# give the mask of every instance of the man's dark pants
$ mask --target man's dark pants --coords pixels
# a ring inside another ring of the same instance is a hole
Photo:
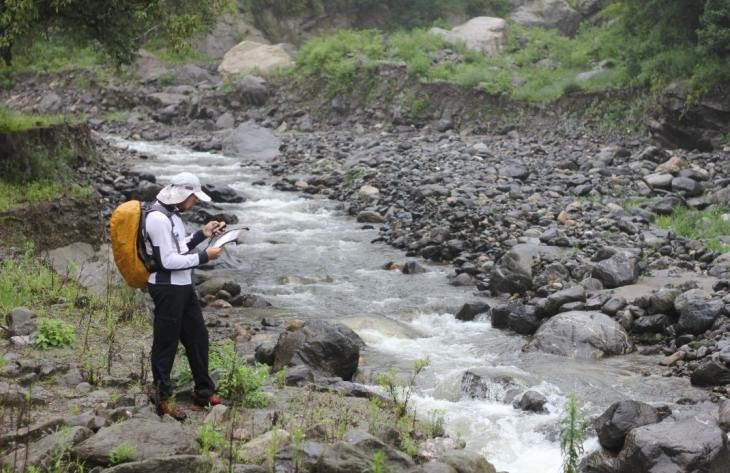
[[[154,303],[153,343],[151,354],[151,363],[153,379],[161,399],[171,396],[173,391],[170,377],[179,341],[184,346],[195,384],[195,391],[199,396],[208,397],[214,393],[215,385],[208,372],[208,363],[209,343],[208,334],[196,293],[192,285],[171,285],[149,284],[148,289]]]

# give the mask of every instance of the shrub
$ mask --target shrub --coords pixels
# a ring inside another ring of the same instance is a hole
[[[136,453],[136,446],[131,444],[125,443],[121,443],[112,449],[110,453],[110,464],[117,464],[127,462],[133,459]]]
[[[35,345],[42,349],[46,349],[51,347],[58,348],[66,347],[73,344],[76,336],[75,331],[75,327],[71,324],[55,319],[47,319],[45,318],[40,320],[37,330],[34,334],[34,341]]]
[[[264,365],[247,366],[245,361],[236,353],[233,342],[229,340],[222,344],[212,346],[209,357],[211,371],[216,371],[220,373],[218,392],[223,396],[241,402],[248,407],[263,407],[268,405],[269,399],[261,389],[262,385],[268,379],[268,367]]]
[[[561,427],[560,436],[560,445],[564,460],[563,468],[564,473],[578,473],[578,463],[583,451],[583,441],[585,440],[587,429],[587,423],[585,419],[585,415],[578,399],[573,393],[567,397],[565,405],[565,411],[560,423]]]
[[[200,446],[204,454],[212,451],[219,451],[224,447],[225,440],[222,434],[216,430],[216,428],[212,424],[206,423],[199,427],[196,432],[196,439]]]

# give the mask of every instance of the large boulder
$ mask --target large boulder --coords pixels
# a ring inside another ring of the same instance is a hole
[[[132,418],[132,419],[100,429],[96,434],[78,445],[73,450],[73,454],[91,465],[109,465],[112,452],[119,444],[128,444],[134,446],[133,461],[142,461],[157,457],[197,453],[198,448],[191,435],[185,432],[178,422],[164,422],[157,419],[143,418]]]
[[[656,423],[662,420],[659,410],[654,407],[644,403],[631,400],[617,402],[613,404],[599,417],[595,420],[595,427],[600,444],[605,448],[611,450],[620,450],[623,446],[626,435],[634,428],[642,426]]]
[[[223,141],[223,150],[226,155],[248,159],[256,161],[269,161],[279,155],[280,140],[272,130],[260,126],[250,121],[241,124],[231,132],[227,138]]]
[[[264,78],[253,75],[246,75],[241,81],[236,84],[235,88],[236,94],[243,103],[253,106],[261,106],[266,103],[270,95],[269,89]]]
[[[550,29],[556,29],[565,35],[572,36],[576,33],[581,20],[581,15],[575,10],[564,0],[532,0],[534,1],[520,7],[509,16],[517,23],[529,27],[538,27]]]
[[[226,52],[218,69],[221,74],[228,75],[247,74],[255,71],[266,72],[276,67],[289,66],[292,62],[291,57],[280,45],[268,45],[252,41],[243,41]]]
[[[626,354],[631,351],[632,347],[627,333],[620,324],[605,314],[593,311],[570,311],[556,315],[540,326],[533,339],[526,348],[558,355],[586,359],[598,359],[606,356]]]
[[[677,422],[665,422],[639,427],[630,431],[626,437],[625,444],[618,457],[618,473],[667,473],[690,473],[699,472],[726,473],[730,472],[730,453],[725,435],[714,419],[694,416]]]
[[[310,369],[315,374],[326,377],[339,377],[345,380],[351,380],[358,367],[360,348],[364,343],[356,333],[344,325],[334,324],[324,321],[315,320],[306,322],[299,330],[283,332],[280,336],[273,351],[273,370],[277,371],[286,366],[304,366]]]
[[[503,49],[507,39],[506,22],[504,19],[491,17],[476,17],[461,25],[455,27],[450,30],[434,27],[429,32],[434,35],[441,36],[448,42],[454,43],[463,42],[467,48],[489,55],[498,55]]]

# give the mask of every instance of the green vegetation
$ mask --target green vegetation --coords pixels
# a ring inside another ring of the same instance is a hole
[[[72,299],[78,292],[76,286],[56,274],[47,263],[33,257],[34,246],[28,245],[23,255],[17,258],[4,259],[0,265],[0,313],[6,313],[14,307],[32,307],[45,304],[56,299]]]
[[[86,198],[90,196],[92,192],[91,186],[80,186],[73,184],[69,185],[61,182],[43,181],[37,181],[26,184],[14,184],[4,183],[0,181],[0,211],[8,210],[19,205],[35,205],[39,203],[63,197]]]
[[[573,39],[551,30],[533,29],[510,23],[507,43],[502,54],[491,58],[461,45],[447,45],[443,39],[429,34],[425,28],[387,34],[377,30],[355,31],[339,31],[328,37],[315,38],[304,44],[297,59],[295,74],[300,80],[313,77],[323,80],[329,93],[347,92],[364,86],[355,76],[356,71],[373,67],[381,60],[399,60],[405,62],[410,73],[427,81],[449,80],[467,88],[479,87],[493,94],[504,94],[526,101],[551,101],[569,92],[602,90],[610,88],[635,87],[658,91],[673,80],[686,79],[690,88],[690,99],[724,83],[730,75],[730,63],[727,59],[730,47],[730,6],[721,5],[721,1],[709,1],[703,11],[703,3],[686,0],[671,2],[672,8],[663,7],[664,1],[631,0],[612,4],[599,15],[600,24],[584,24]],[[437,53],[447,48],[456,53],[446,56]]]
[[[136,446],[131,444],[125,443],[121,443],[113,448],[110,453],[110,464],[117,464],[127,462],[133,459],[136,453]]]
[[[63,123],[67,121],[67,117],[60,115],[51,115],[23,114],[12,110],[4,106],[0,106],[0,133],[9,133],[23,131],[33,128],[43,127]]]
[[[170,49],[180,52],[190,50],[193,38],[211,26],[217,13],[225,9],[233,9],[235,4],[230,0],[6,0],[0,12],[0,55],[8,66],[12,63],[14,55],[31,45],[34,40],[43,35],[56,35],[66,38],[81,47],[98,45],[115,64],[125,64],[130,63],[139,47],[147,41],[156,38],[164,40]]]
[[[40,320],[37,330],[34,334],[34,342],[36,346],[42,349],[55,348],[62,348],[70,346],[75,342],[76,336],[76,331],[75,326],[61,320],[44,318]]]
[[[246,361],[236,353],[233,341],[228,340],[223,343],[211,345],[209,356],[209,371],[218,373],[218,393],[225,398],[233,399],[241,402],[244,407],[265,407],[269,402],[269,397],[260,389],[268,378],[268,367],[264,365],[248,366]],[[178,359],[175,364],[172,377],[177,385],[182,385],[192,381],[192,375],[186,359]]]
[[[573,393],[566,398],[564,415],[560,422],[561,427],[560,436],[560,441],[561,451],[564,459],[563,468],[564,473],[578,473],[579,469],[579,461],[583,451],[583,443],[586,437],[588,425],[585,418],[585,414],[577,397]]]
[[[203,453],[208,453],[214,451],[221,451],[225,443],[225,440],[222,434],[212,424],[206,423],[199,427],[196,432],[196,439],[200,445]]]
[[[394,372],[381,373],[377,378],[377,383],[384,389],[393,405],[396,415],[400,419],[409,414],[409,402],[415,387],[416,379],[421,372],[431,364],[430,360],[427,356],[427,358],[415,360],[412,371],[408,379],[405,380],[397,378]]]
[[[719,238],[730,235],[730,208],[722,206],[714,206],[701,211],[694,210],[682,207],[675,209],[671,215],[657,217],[656,223],[659,227],[671,230],[681,236],[702,241],[711,250],[722,253],[730,252],[730,247]]]

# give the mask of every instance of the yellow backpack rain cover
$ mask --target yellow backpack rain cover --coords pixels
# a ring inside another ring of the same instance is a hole
[[[110,232],[112,248],[116,266],[128,285],[134,288],[143,288],[147,283],[150,273],[144,259],[146,255],[142,229],[145,213],[141,202],[137,200],[131,200],[120,205],[113,211],[110,222]]]

